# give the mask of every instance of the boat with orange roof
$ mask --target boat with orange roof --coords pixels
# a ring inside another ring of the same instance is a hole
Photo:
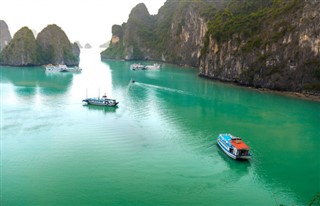
[[[231,135],[232,134],[219,134],[218,139],[217,137],[217,142],[221,149],[230,157],[234,159],[249,159],[251,158],[251,154],[249,152],[250,149],[248,145],[246,145],[240,137],[236,137]]]

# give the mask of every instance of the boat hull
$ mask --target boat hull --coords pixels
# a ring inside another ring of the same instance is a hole
[[[118,105],[118,102],[114,104],[110,105],[109,104],[97,103],[91,102],[87,102],[87,104],[92,105],[101,106],[105,106],[114,107]]]

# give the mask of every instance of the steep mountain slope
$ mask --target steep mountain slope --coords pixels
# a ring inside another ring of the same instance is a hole
[[[8,26],[5,21],[1,20],[0,21],[0,53],[6,45],[8,45],[12,38],[9,30]]]
[[[320,1],[305,1],[292,0],[288,1],[275,1],[268,6],[257,8],[252,11],[246,11],[242,6],[236,10],[241,12],[234,12],[231,6],[227,8],[216,16],[214,20],[208,23],[209,29],[206,38],[206,43],[203,49],[200,59],[199,71],[201,75],[208,77],[229,81],[234,81],[246,85],[280,90],[303,91],[316,92],[320,90],[320,60],[319,56],[320,44],[320,28],[318,23],[320,20],[319,14],[320,6]]]
[[[319,94],[320,88],[320,30],[319,21],[320,1],[314,0],[250,0],[240,1],[236,0],[216,1],[199,0],[187,1],[168,0],[160,9],[158,15],[150,16],[144,4],[139,4],[132,10],[127,23],[113,27],[113,35],[110,47],[101,54],[101,58],[122,58],[127,60],[140,59],[155,60],[198,67],[200,76],[234,82],[244,85],[274,89],[314,93]]]
[[[77,43],[71,44],[68,38],[62,29],[56,25],[49,25],[38,34],[36,40],[32,32],[28,27],[24,27],[18,31],[10,42],[3,50],[0,54],[0,64],[4,65],[17,66],[33,66],[47,64],[65,64],[69,66],[79,65],[79,60],[80,50]]]
[[[131,12],[129,16],[128,22],[121,25],[114,25],[112,29],[112,39],[109,48],[100,54],[102,58],[121,58],[129,60],[137,59],[156,60],[165,61],[180,64],[186,64],[194,66],[198,66],[198,54],[200,51],[203,36],[205,35],[207,25],[205,19],[199,15],[199,11],[206,6],[207,3],[201,1],[190,2],[170,0],[166,2],[157,15],[150,15],[144,4],[138,4]]]
[[[56,64],[77,65],[79,64],[79,58],[80,50],[77,44],[71,44],[66,34],[61,28],[56,25],[49,25],[40,32],[37,37],[37,43],[39,47],[39,64],[47,64],[51,63]]]
[[[37,47],[34,35],[30,29],[26,27],[24,27],[17,31],[13,38],[8,45],[3,50],[0,55],[0,58],[2,62],[6,65],[19,66],[25,66],[34,65],[37,61]]]

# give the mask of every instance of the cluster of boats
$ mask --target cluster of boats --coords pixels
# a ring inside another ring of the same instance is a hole
[[[77,73],[82,71],[82,69],[76,66],[77,67],[68,67],[65,65],[55,65],[49,64],[44,66],[46,70],[46,72],[70,72]]]
[[[139,63],[134,63],[136,64],[132,64],[130,67],[131,70],[158,70],[160,69],[160,65],[155,63],[156,64],[150,65],[144,65]]]
[[[107,98],[106,93],[104,96],[95,98],[87,98],[81,101],[84,102],[88,105],[104,106],[109,107],[115,107],[120,103],[113,99]],[[129,67],[133,70],[156,70],[160,69],[160,65],[158,64],[149,65],[137,64],[133,64]],[[75,71],[77,70],[72,70],[66,66],[64,65],[55,65],[57,66],[51,65],[46,65],[46,71],[66,72],[70,72]],[[80,67],[78,70],[81,71]],[[136,81],[132,80],[133,83]]]
[[[250,149],[248,145],[244,143],[244,141],[239,137],[234,136],[230,134],[226,133],[227,134],[219,134],[217,138],[217,144],[222,150],[225,154],[234,159],[239,160],[247,160],[251,158],[251,155],[249,151]],[[87,98],[82,101],[88,104],[86,105],[93,105],[109,107],[115,107],[120,103],[113,99],[107,98],[106,94],[101,97],[95,98]],[[130,68],[133,70],[155,70],[160,68],[159,64],[148,65],[136,64],[132,64]],[[60,72],[68,71],[68,69],[65,65],[59,66],[46,66],[46,70],[51,70],[56,71],[56,70]],[[132,80],[133,84],[136,81]]]
[[[222,150],[222,151],[230,157],[237,160],[246,160],[251,158],[251,154],[249,152],[249,146],[245,144],[243,140],[239,137],[236,137],[230,134],[219,134],[217,139],[217,143],[218,145]],[[97,97],[99,98],[87,98],[82,101],[88,104],[86,105],[92,105],[110,107],[115,107],[120,103],[115,100],[117,99],[110,99],[105,95],[101,97],[103,98]]]
[[[249,152],[250,149],[248,145],[244,143],[244,141],[239,137],[234,136],[230,134],[226,133],[227,134],[219,134],[217,138],[217,142],[218,146],[222,149],[222,151],[230,157],[237,160],[247,160],[251,158],[251,154]],[[98,97],[99,98],[87,98],[82,101],[88,104],[86,105],[93,105],[109,107],[115,107],[120,103],[113,99],[107,98],[106,93],[102,98]]]

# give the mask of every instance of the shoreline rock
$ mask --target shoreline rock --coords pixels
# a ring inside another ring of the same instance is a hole
[[[300,92],[288,91],[274,90],[266,88],[256,87],[245,85],[235,81],[223,80],[202,75],[203,74],[199,74],[197,75],[201,78],[208,79],[226,84],[234,85],[235,86],[240,87],[251,90],[263,93],[276,94],[278,95],[290,97],[300,99],[316,102],[320,102],[320,93],[311,93],[306,91]]]

